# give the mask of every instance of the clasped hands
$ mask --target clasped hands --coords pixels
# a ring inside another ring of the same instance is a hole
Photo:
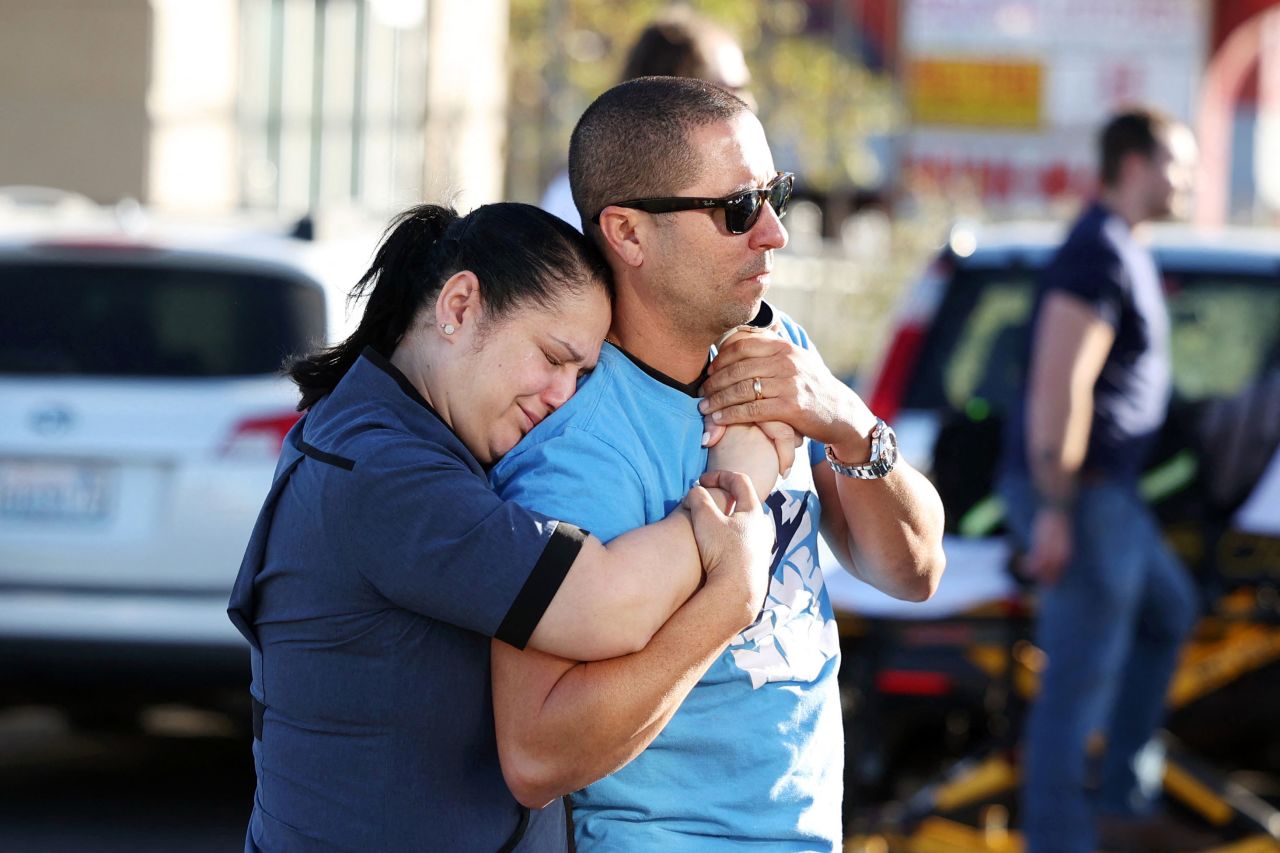
[[[731,424],[756,423],[773,442],[779,458],[779,469],[785,477],[794,462],[795,449],[805,437],[830,445],[837,457],[854,465],[870,457],[870,433],[877,420],[859,396],[832,375],[817,354],[780,337],[771,329],[738,329],[726,338],[708,369],[699,408],[705,419],[704,446],[713,447]]]

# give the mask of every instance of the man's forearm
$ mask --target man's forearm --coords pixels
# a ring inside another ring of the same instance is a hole
[[[1041,506],[1068,510],[1074,502],[1078,484],[1078,477],[1086,455],[1093,410],[1092,385],[1086,388],[1054,387],[1034,387],[1028,412],[1028,464]]]
[[[1079,467],[1064,464],[1060,452],[1043,447],[1032,451],[1030,469],[1039,507],[1060,510],[1068,510],[1073,506],[1078,488]]]
[[[941,546],[945,512],[933,484],[901,458],[892,473],[880,480],[862,481],[829,473],[833,479],[840,516],[835,525],[827,525],[843,536],[851,565],[847,566],[854,574],[887,594],[905,600],[920,601],[929,598],[936,589],[945,566],[945,557]],[[816,477],[826,478],[828,474],[820,469]]]
[[[1032,479],[1044,507],[1067,510],[1074,500],[1079,472],[1086,458],[1094,409],[1094,389],[1115,337],[1114,328],[1099,317],[1094,309],[1065,294],[1052,292],[1047,298],[1035,333],[1029,380],[1026,424],[1028,464]]]
[[[521,652],[496,640],[493,644],[494,703],[500,756],[507,783],[521,803],[534,808],[606,776],[635,758],[662,730],[696,683],[750,619],[749,609],[711,582],[684,604],[642,651],[616,659],[590,663],[577,663],[530,651]]]

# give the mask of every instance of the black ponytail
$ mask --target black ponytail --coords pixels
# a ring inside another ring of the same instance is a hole
[[[334,388],[368,345],[388,357],[404,334],[424,299],[428,287],[432,251],[447,230],[459,217],[452,208],[421,204],[398,215],[387,228],[371,266],[351,291],[349,301],[356,301],[367,294],[368,300],[359,325],[349,337],[340,343],[293,361],[286,372],[299,387],[301,396],[298,409],[305,410]]]
[[[462,218],[452,208],[427,204],[415,206],[398,215],[388,227],[371,266],[351,291],[351,300],[369,296],[360,323],[347,340],[291,362],[286,371],[300,389],[299,411],[306,410],[337,385],[367,346],[389,359],[420,311],[435,297],[449,277],[464,269],[474,272],[480,283],[480,292],[489,320],[500,319],[516,307],[531,302],[549,306],[563,292],[580,292],[587,287],[601,287],[612,296],[610,274],[597,249],[569,225],[536,207],[514,203],[484,205]]]

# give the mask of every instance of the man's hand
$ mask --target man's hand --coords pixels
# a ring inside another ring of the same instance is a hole
[[[794,461],[795,449],[801,446],[804,437],[795,431],[790,425],[777,421],[763,421],[754,423],[773,442],[778,459],[780,477],[788,476]],[[748,327],[739,328],[728,333],[716,344],[717,352],[723,351],[727,343],[755,336],[765,336],[765,339],[776,339],[780,327],[775,323],[774,327],[756,329]],[[717,447],[721,439],[725,434],[728,424],[714,421],[708,414],[704,419],[703,446],[710,448]],[[732,470],[742,470],[737,466],[732,464],[715,466]]]
[[[830,445],[839,458],[855,463],[863,461],[870,455],[869,435],[876,422],[875,417],[858,395],[834,377],[816,354],[772,335],[746,334],[734,338],[720,350],[702,387],[704,398],[699,407],[711,427],[738,423],[781,422],[791,427],[796,434]]]
[[[826,444],[836,458],[852,466],[870,460],[870,435],[878,420],[856,393],[834,377],[817,354],[770,334],[747,334],[733,338],[720,349],[701,388],[706,396],[698,408],[712,425],[777,422],[788,424],[796,434]],[[837,475],[825,464],[814,465],[812,472],[822,511],[822,533],[848,571],[888,594],[904,600],[923,601],[934,593],[946,562],[942,551],[943,509],[936,491],[926,478],[900,458],[890,476],[867,482]]]
[[[1023,574],[1043,585],[1053,585],[1057,583],[1071,557],[1073,545],[1072,517],[1068,511],[1054,507],[1040,509],[1035,518],[1031,539],[1031,547],[1023,562]]]

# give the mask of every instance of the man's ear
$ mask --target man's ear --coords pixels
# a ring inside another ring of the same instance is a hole
[[[435,318],[437,331],[447,337],[454,335],[461,330],[472,331],[471,327],[477,324],[482,312],[479,280],[471,270],[462,270],[450,277],[443,285],[435,303]]]
[[[598,223],[606,246],[627,266],[638,267],[644,262],[644,242],[641,225],[643,215],[640,211],[614,206],[607,206],[600,212]]]

